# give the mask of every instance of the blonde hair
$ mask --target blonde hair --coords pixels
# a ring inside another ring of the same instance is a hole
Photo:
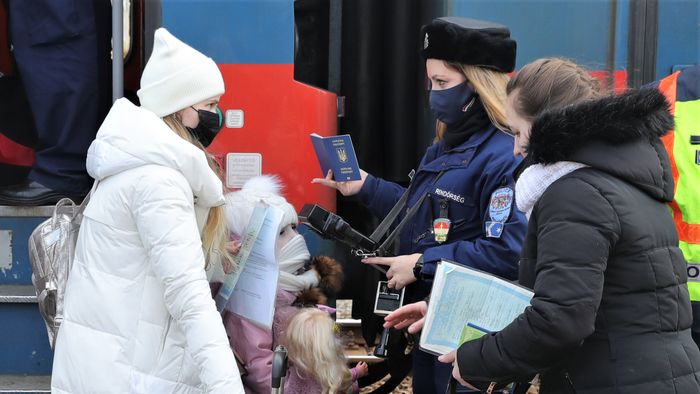
[[[506,93],[506,86],[509,80],[509,76],[505,73],[487,68],[459,63],[451,62],[446,62],[447,66],[456,70],[463,74],[467,80],[472,86],[478,95],[483,105],[492,124],[497,128],[503,131],[508,129],[505,113]],[[436,140],[441,140],[447,128],[446,124],[438,120],[436,127]]]
[[[229,239],[229,233],[225,217],[224,206],[217,206],[210,209],[205,226],[202,233],[202,242],[205,258],[205,268],[208,269],[212,262],[216,262],[221,261],[225,272],[229,272],[233,262],[233,258],[226,248],[226,244]],[[165,116],[163,120],[178,136],[196,146],[205,153],[210,168],[221,178],[221,169],[218,163],[212,155],[208,153],[199,141],[193,138],[182,122],[179,112]]]
[[[289,359],[293,365],[315,381],[322,387],[322,394],[333,394],[346,391],[352,384],[352,376],[344,358],[342,344],[334,334],[335,323],[327,313],[316,308],[304,308],[291,319],[282,337],[282,344],[287,348]]]

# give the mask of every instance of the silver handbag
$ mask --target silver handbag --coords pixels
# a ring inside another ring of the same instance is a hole
[[[63,318],[63,304],[66,285],[73,262],[78,235],[83,216],[83,212],[89,201],[90,197],[96,188],[97,181],[91,191],[85,198],[81,204],[77,205],[69,198],[62,199],[56,204],[52,217],[38,225],[31,234],[28,241],[29,255],[32,271],[32,282],[36,292],[39,310],[46,325],[50,346],[54,348],[57,334]]]

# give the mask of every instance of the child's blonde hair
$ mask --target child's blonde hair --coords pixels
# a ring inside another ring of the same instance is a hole
[[[351,374],[344,358],[342,344],[335,334],[335,323],[327,313],[316,308],[304,308],[291,319],[283,335],[282,342],[287,348],[290,362],[307,376],[317,382],[322,388],[322,394],[334,394],[347,391],[352,384]]]

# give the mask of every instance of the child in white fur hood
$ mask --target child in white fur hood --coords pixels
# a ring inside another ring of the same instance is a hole
[[[247,181],[241,190],[227,194],[226,215],[229,228],[234,242],[231,248],[232,252],[237,252],[237,241],[243,233],[257,204],[261,203],[281,209],[284,213],[276,243],[276,255],[280,270],[272,331],[267,330],[230,312],[225,313],[224,320],[230,343],[244,369],[243,381],[247,393],[270,393],[271,369],[274,348],[279,344],[291,319],[305,306],[323,305],[327,302],[326,293],[337,293],[342,283],[342,269],[338,262],[326,256],[311,257],[303,237],[296,230],[298,219],[295,209],[280,193],[282,185],[275,176],[258,176]],[[327,382],[315,382],[314,370],[306,371],[292,364],[285,382],[285,387],[295,383],[310,387],[312,392],[327,392]],[[351,382],[367,371],[365,365],[352,372],[345,368],[342,376],[335,377],[336,382]],[[329,348],[337,349],[335,335],[331,331],[324,336]],[[337,355],[337,364],[345,364],[342,353]],[[344,391],[352,388],[347,384],[337,388]],[[323,354],[310,359],[324,359]]]

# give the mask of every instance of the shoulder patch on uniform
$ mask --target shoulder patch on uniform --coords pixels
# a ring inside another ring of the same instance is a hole
[[[485,224],[486,232],[486,236],[489,238],[499,238],[502,234],[504,228],[504,224],[503,222],[499,222],[487,221]]]
[[[492,193],[489,204],[489,216],[491,221],[505,223],[510,215],[514,194],[513,189],[509,187],[501,187]]]

